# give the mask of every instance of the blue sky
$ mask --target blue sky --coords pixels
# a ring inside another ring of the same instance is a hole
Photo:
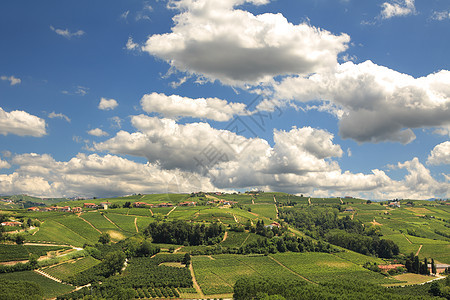
[[[373,199],[450,197],[450,63],[448,59],[450,18],[450,2],[441,0],[425,1],[403,0],[368,1],[340,0],[271,1],[267,0],[169,0],[163,1],[3,1],[0,5],[0,194],[24,193],[39,196],[114,196],[134,193],[185,192],[204,190],[243,191],[255,188],[324,197],[350,195]]]

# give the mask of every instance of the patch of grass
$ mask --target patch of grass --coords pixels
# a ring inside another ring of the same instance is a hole
[[[433,277],[424,275],[409,273],[404,273],[406,274],[402,274],[394,276],[393,277],[399,281],[402,281],[402,283],[390,284],[383,284],[383,286],[396,286],[411,285],[424,283],[433,279],[435,279]]]

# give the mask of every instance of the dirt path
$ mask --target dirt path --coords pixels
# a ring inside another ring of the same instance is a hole
[[[354,212],[351,216],[351,220],[355,219],[354,218]]]
[[[184,247],[185,246],[182,246],[174,250],[174,253],[176,253]]]
[[[178,207],[176,206],[174,207],[168,212],[166,216],[168,216]]]
[[[277,220],[279,217],[279,213],[277,205],[275,203],[276,215]]]
[[[193,285],[197,292],[200,296],[200,298],[204,298],[205,296],[202,291],[196,280],[192,264],[192,262],[189,267],[191,274],[193,282]]]
[[[271,256],[269,255],[270,258],[278,264],[295,275],[313,284],[316,284],[317,286],[317,283],[310,280],[306,278],[284,265],[280,262]]]
[[[135,226],[137,234],[139,232],[137,224],[137,216],[134,221]]]
[[[375,226],[381,226],[384,224],[378,223],[375,219],[375,217],[371,223]]]
[[[63,283],[62,282],[61,280],[54,277],[40,270],[37,269],[33,271],[35,272],[50,279],[59,283]]]
[[[234,214],[233,217],[236,223],[240,223],[239,222],[236,216]]]
[[[420,246],[416,254],[414,255],[417,256],[418,256],[421,250],[423,245],[420,245]]]
[[[254,202],[254,198],[252,196],[251,202],[252,200],[252,204],[256,204]]]
[[[83,250],[83,248],[73,246],[73,245],[54,244],[48,243],[24,243],[24,245],[37,246],[50,246],[67,247],[71,247],[76,250]]]
[[[339,199],[341,204],[343,205],[344,203],[340,197]]]
[[[93,228],[101,234],[102,234],[102,231],[101,231],[95,227],[95,226],[85,219],[80,216],[78,216],[78,217],[87,223]]]
[[[309,197],[308,200],[309,205],[311,205],[311,199]]]
[[[402,232],[402,234],[409,243],[412,244],[412,242],[407,238],[409,237],[406,237]]]
[[[119,229],[122,230],[121,228],[106,216],[106,214],[103,214],[103,217],[109,221],[109,222]]]
[[[240,247],[242,247],[250,236],[250,233],[242,243]]]
[[[151,216],[155,216],[154,215],[153,211],[149,208],[149,210],[151,214]]]
[[[222,241],[223,242],[227,239],[228,233],[226,230]]]
[[[39,231],[39,228],[37,228],[37,230],[32,233],[32,237],[33,236]]]

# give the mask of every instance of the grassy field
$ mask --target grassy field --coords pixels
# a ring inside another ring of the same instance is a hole
[[[405,273],[407,274],[402,274],[394,276],[393,277],[399,281],[402,281],[402,283],[388,284],[383,284],[383,286],[399,286],[408,285],[421,284],[431,280],[435,278],[430,276],[417,274]]]
[[[129,216],[121,214],[109,213],[108,212],[107,216],[110,220],[114,222],[120,229],[129,233],[136,233],[136,229],[134,221],[135,221],[136,217],[134,216]]]
[[[382,259],[376,257],[368,256],[355,252],[347,250],[343,252],[334,253],[334,255],[350,262],[359,265],[363,265],[367,262],[369,262],[379,264],[385,264],[386,262]]]
[[[245,275],[275,276],[283,278],[299,278],[286,270],[267,256],[250,256],[228,255],[215,255],[210,257],[204,256],[196,256],[192,258],[195,276],[197,281],[201,288],[204,294],[208,295],[232,293],[232,288],[237,279]]]
[[[9,280],[18,281],[28,281],[33,282],[37,284],[42,288],[44,292],[44,296],[46,299],[55,297],[62,294],[67,293],[74,289],[72,286],[67,285],[56,282],[32,271],[25,271],[23,272],[19,272],[0,274],[0,278]]]
[[[63,281],[67,281],[69,277],[88,269],[91,267],[96,265],[100,263],[100,261],[94,258],[89,256],[90,257],[85,257],[77,260],[73,262],[68,262],[44,269],[45,272]]]
[[[317,282],[325,282],[332,278],[338,277],[344,280],[351,280],[356,278],[374,283],[386,283],[397,282],[393,279],[389,279],[378,273],[373,272],[351,262],[331,254],[323,253],[312,252],[308,253],[278,253],[271,256],[286,267],[312,281]]]
[[[272,219],[276,219],[277,215],[275,205],[274,203],[270,203],[266,204],[260,204],[248,205],[250,206],[247,206],[251,208],[251,212],[253,212],[261,216]]]
[[[30,235],[26,236],[26,242],[48,242],[56,244],[64,244],[82,247],[85,243],[91,242],[83,236],[83,232],[78,233],[74,231],[60,223],[56,221],[48,219],[43,223],[41,224],[40,229],[35,235]]]

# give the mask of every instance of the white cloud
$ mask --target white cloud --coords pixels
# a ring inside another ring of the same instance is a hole
[[[118,105],[117,101],[115,99],[111,99],[101,98],[101,100],[98,106],[99,109],[104,110],[114,110]]]
[[[439,21],[444,21],[442,20],[450,19],[450,11],[434,11],[431,17],[431,19]]]
[[[126,48],[131,51],[138,50],[140,50],[139,44],[133,42],[133,40],[131,36],[128,39],[127,43],[126,44]]]
[[[109,118],[109,120],[111,123],[111,128],[117,129],[121,129],[122,125],[122,121],[123,121],[120,117],[116,116],[115,116],[111,118]]]
[[[128,16],[130,12],[128,9],[127,11],[123,12],[120,16],[120,18],[125,19],[123,20],[127,20]]]
[[[81,30],[79,30],[75,32],[71,32],[67,29],[59,29],[52,26],[50,26],[50,29],[55,32],[55,33],[68,39],[70,39],[73,37],[79,37],[85,34],[85,32]]]
[[[36,116],[30,114],[24,111],[14,110],[16,111],[6,112],[0,106],[0,134],[6,135],[13,134],[21,136],[28,136],[41,137],[46,134],[46,121]]]
[[[72,91],[63,90],[62,93],[68,95],[77,95],[86,96],[84,95],[88,94],[89,88],[81,86],[77,86],[73,88]]]
[[[431,165],[435,165],[450,164],[450,141],[446,141],[438,145],[433,149],[428,157],[428,159],[427,164]]]
[[[9,169],[11,166],[8,162],[1,159],[0,160],[0,169]]]
[[[132,124],[139,131],[132,133],[121,131],[114,137],[102,143],[94,143],[94,149],[102,151],[148,158],[149,162],[167,170],[181,170],[204,177],[208,177],[217,189],[255,188],[296,193],[323,194],[342,194],[363,195],[370,198],[381,199],[413,196],[420,199],[427,198],[431,195],[448,195],[450,190],[447,184],[435,181],[424,166],[415,160],[396,165],[397,167],[406,169],[409,175],[400,181],[393,180],[381,170],[372,170],[370,174],[354,173],[341,170],[339,164],[334,158],[343,156],[343,152],[340,146],[333,143],[333,135],[323,130],[308,127],[300,128],[293,128],[289,131],[274,130],[274,147],[270,146],[268,142],[260,138],[246,138],[225,130],[216,130],[206,123],[177,124],[174,120],[139,115],[132,117]],[[417,186],[413,183],[415,177]]]
[[[136,193],[163,193],[173,188],[175,179],[178,192],[189,192],[193,190],[215,190],[208,179],[189,173],[178,171],[171,171],[161,170],[156,164],[141,164],[119,157],[111,155],[100,156],[96,154],[88,155],[80,153],[68,161],[57,161],[47,154],[40,155],[32,153],[14,156],[13,162],[20,167],[13,173],[8,175],[0,174],[0,190],[5,193],[12,194],[26,193],[37,196],[57,197],[78,195],[106,197]]]
[[[92,129],[87,132],[88,134],[99,137],[104,136],[108,136],[108,133],[99,128],[94,128],[96,129]]]
[[[401,16],[405,16],[413,14],[417,13],[416,12],[414,1],[415,0],[391,0],[391,2],[386,2],[382,4],[382,5],[381,17],[384,19],[388,19],[394,17]]]
[[[359,64],[349,62],[339,65],[334,72],[317,73],[307,77],[298,76],[286,78],[279,84],[275,86],[275,95],[277,99],[294,100],[302,102],[321,100],[330,101],[339,106],[344,111],[339,122],[339,133],[344,138],[350,138],[360,142],[370,142],[393,141],[406,144],[415,139],[415,135],[411,129],[416,128],[449,126],[450,120],[450,71],[443,70],[420,78],[415,78],[375,64],[369,61]]]
[[[335,35],[329,32],[304,23],[297,25],[290,23],[283,15],[269,13],[257,15],[238,9],[234,9],[235,6],[248,2],[256,5],[265,4],[270,1],[218,0],[183,0],[169,2],[170,7],[182,11],[173,18],[175,24],[170,33],[152,35],[141,49],[166,61],[172,66],[181,71],[204,77],[212,81],[219,80],[224,84],[235,85],[254,84],[271,81],[274,76],[286,74],[305,74],[333,67],[337,62],[337,55],[346,50],[349,36],[345,34]]]
[[[246,113],[245,109],[247,105],[240,103],[232,103],[216,98],[205,98],[193,99],[176,95],[172,95],[168,96],[162,93],[151,93],[143,96],[141,100],[141,104],[144,111],[148,113],[155,112],[170,118],[185,117],[189,117],[205,119],[209,119],[217,121],[227,121],[236,115],[242,115]]]
[[[22,83],[21,82],[21,79],[17,78],[14,76],[4,76],[4,75],[0,77],[1,80],[5,81],[9,81],[11,86],[18,84]]]
[[[450,138],[450,123],[449,125],[445,125],[438,128],[433,131],[433,133],[445,136],[449,136]]]
[[[53,112],[49,113],[48,117],[51,118],[58,118],[63,119],[70,123],[71,121],[71,119],[65,115],[61,113],[58,113]]]

